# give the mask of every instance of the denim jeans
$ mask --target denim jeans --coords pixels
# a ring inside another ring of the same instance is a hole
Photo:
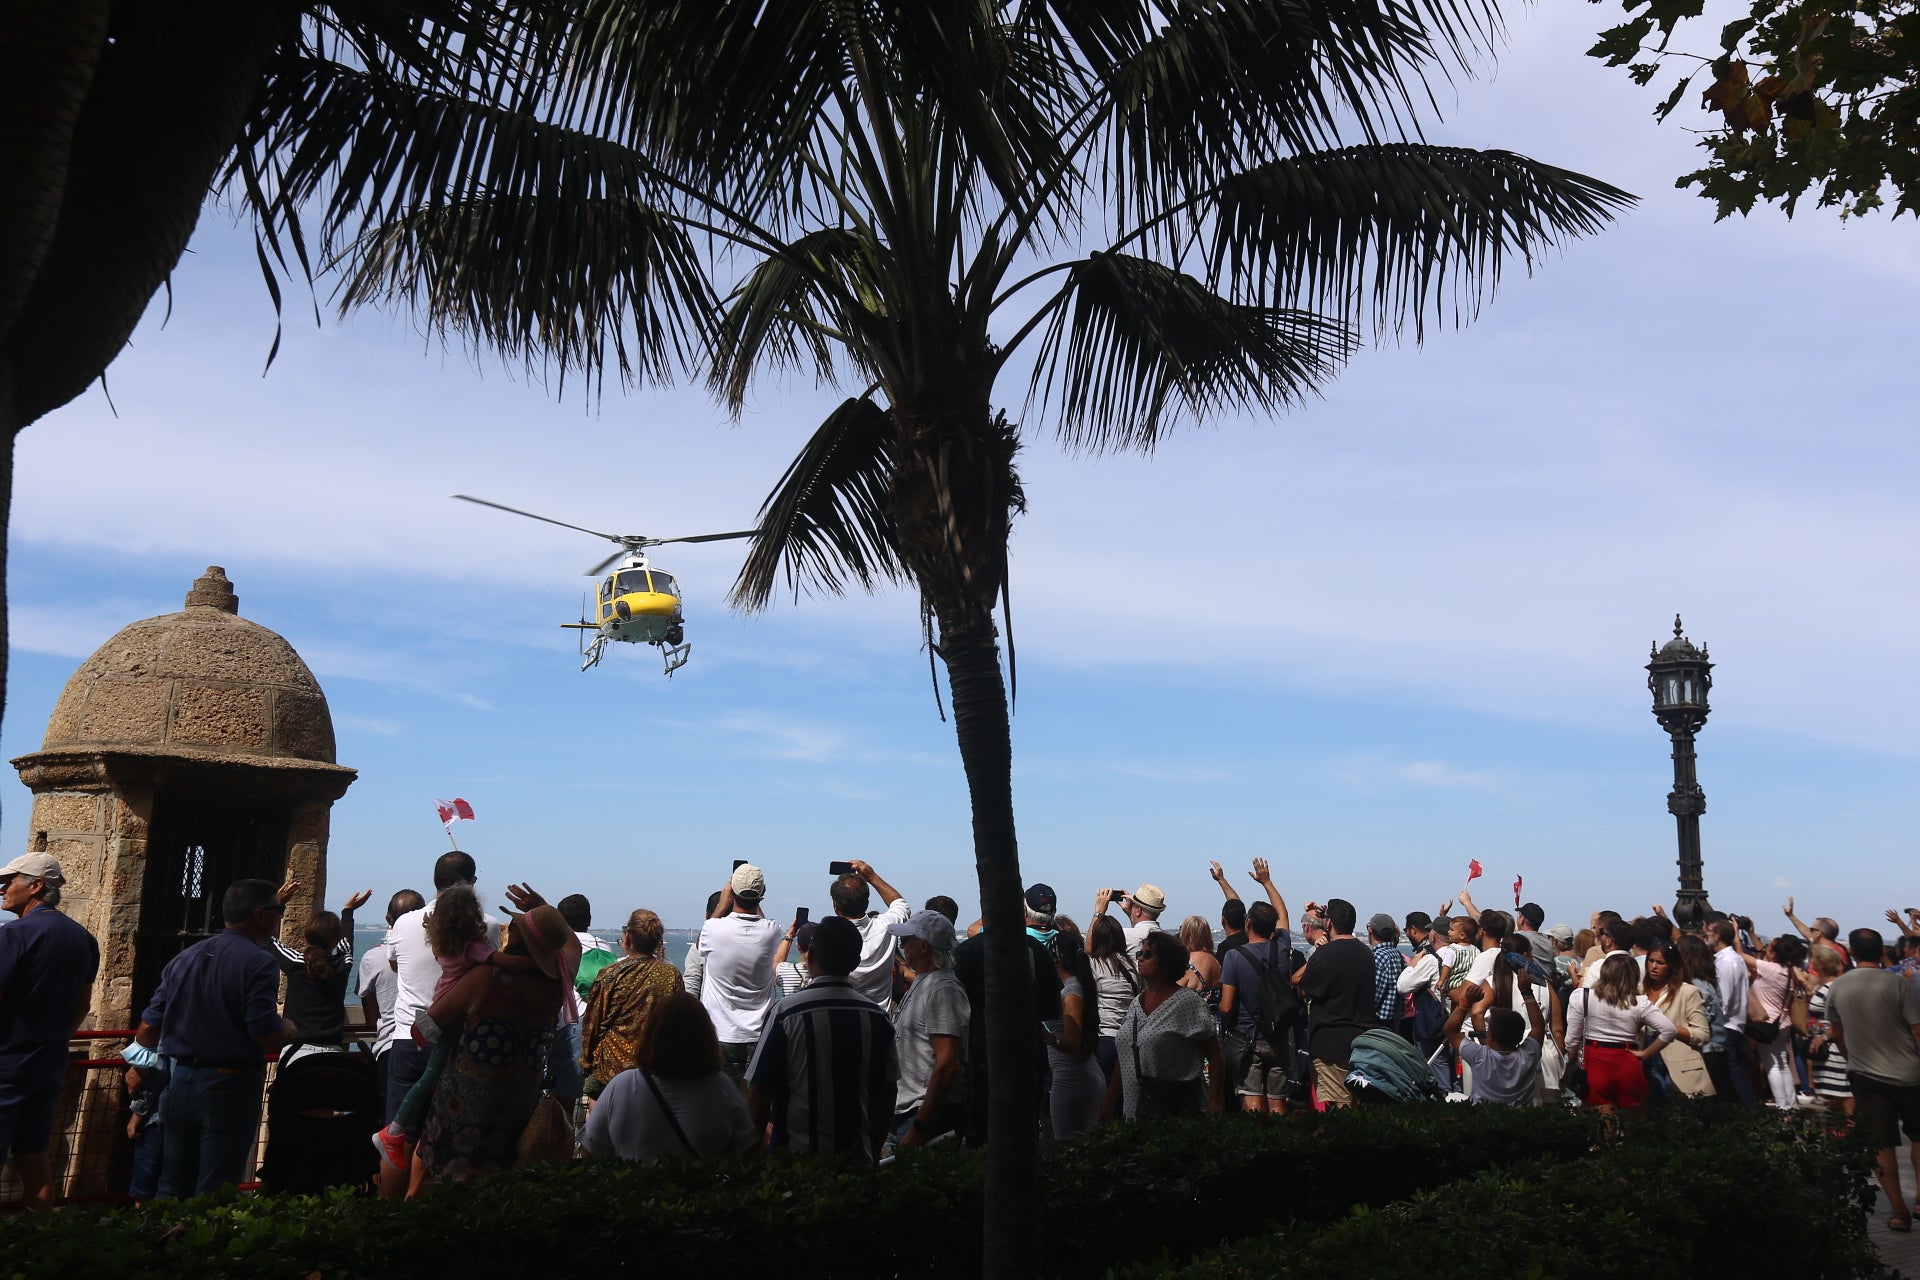
[[[177,1064],[161,1103],[161,1121],[166,1130],[158,1199],[173,1199],[202,1194],[242,1181],[259,1126],[265,1073],[260,1069],[234,1071]]]
[[[1725,1048],[1727,1067],[1732,1080],[1736,1097],[1742,1107],[1750,1109],[1757,1107],[1757,1099],[1748,1065],[1748,1042],[1743,1032],[1735,1028],[1724,1026],[1716,1033],[1716,1041]]]
[[[557,1029],[550,1051],[548,1069],[551,1080],[551,1092],[557,1097],[570,1103],[582,1096],[584,1081],[579,1061],[582,1044],[582,1022],[576,1021],[568,1026]]]
[[[412,1041],[395,1039],[387,1053],[386,1120],[389,1124],[394,1122],[407,1095],[424,1072],[431,1055],[431,1050]],[[419,1132],[417,1127],[408,1137],[417,1139]]]

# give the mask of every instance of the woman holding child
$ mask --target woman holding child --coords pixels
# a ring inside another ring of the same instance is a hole
[[[543,1066],[556,1025],[567,977],[577,964],[579,942],[559,911],[522,891],[521,904],[538,903],[513,920],[508,947],[470,969],[431,1005],[415,1029],[431,1038],[453,1037],[453,1051],[434,1090],[424,1133],[415,1156],[429,1180],[464,1181],[514,1165],[519,1141],[540,1098]]]

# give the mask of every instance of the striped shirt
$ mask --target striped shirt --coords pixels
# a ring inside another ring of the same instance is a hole
[[[854,990],[847,979],[822,976],[779,1002],[768,1016],[747,1071],[747,1081],[770,1096],[772,1117],[772,1146],[798,1152],[862,1152],[875,1159],[891,1125],[897,1072],[893,1029],[883,1009]]]

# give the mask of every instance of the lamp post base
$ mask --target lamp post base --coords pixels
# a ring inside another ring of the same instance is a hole
[[[1711,909],[1704,890],[1681,890],[1673,911],[1673,921],[1684,931],[1696,931],[1703,926]]]

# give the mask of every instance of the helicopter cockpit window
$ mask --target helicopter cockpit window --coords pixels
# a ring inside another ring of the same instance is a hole
[[[646,570],[627,570],[616,574],[616,590],[622,594],[650,591]]]
[[[598,593],[599,599],[603,602],[609,601],[613,593],[613,580],[610,578],[601,582]]]
[[[657,592],[675,595],[679,594],[674,578],[668,574],[654,571],[652,575],[653,589]]]

